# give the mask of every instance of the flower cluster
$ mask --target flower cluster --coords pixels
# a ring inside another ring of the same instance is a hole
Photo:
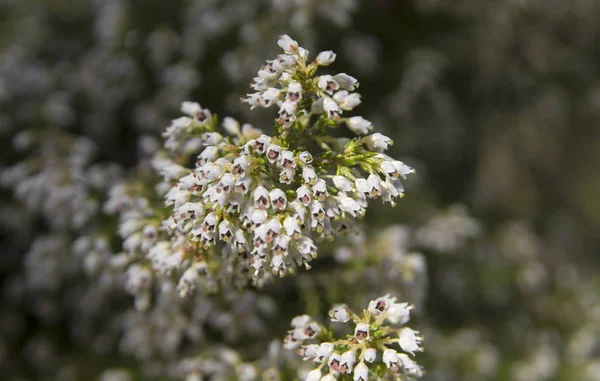
[[[367,381],[371,375],[379,379],[392,377],[398,380],[402,377],[417,378],[422,376],[421,367],[408,356],[423,351],[422,343],[423,339],[419,332],[403,326],[409,319],[412,306],[405,303],[397,303],[395,297],[386,295],[370,301],[362,317],[355,314],[344,304],[334,305],[329,312],[331,322],[351,323],[354,331],[344,339],[335,339],[333,333],[306,315],[297,316],[291,323],[293,329],[289,331],[285,339],[284,346],[289,349],[297,348],[297,352],[305,361],[309,360],[318,367],[307,374],[306,381],[332,381],[345,374],[353,374],[353,381]],[[323,376],[323,370],[328,370],[327,374]],[[315,340],[319,343],[308,343]]]
[[[352,230],[353,219],[364,215],[368,199],[381,199],[395,206],[395,200],[403,196],[403,187],[399,179],[413,172],[412,168],[382,153],[393,142],[387,136],[376,133],[351,139],[331,137],[330,130],[344,124],[353,132],[360,135],[368,134],[373,125],[361,116],[342,118],[342,114],[360,104],[360,95],[353,92],[359,85],[356,79],[344,73],[316,76],[317,68],[334,62],[336,54],[330,51],[320,52],[314,61],[308,63],[308,51],[286,35],[281,35],[278,44],[285,52],[261,67],[251,86],[257,91],[242,100],[252,107],[279,106],[279,115],[271,137],[249,124],[241,125],[232,118],[223,118],[223,134],[217,131],[218,120],[210,111],[193,102],[183,102],[182,111],[187,115],[173,121],[164,134],[167,149],[174,155],[184,156],[201,147],[194,169],[167,160],[160,165],[165,187],[172,184],[165,195],[165,205],[173,208],[172,215],[163,222],[163,227],[172,237],[186,237],[196,258],[204,257],[206,251],[220,242],[224,245],[223,253],[239,257],[239,261],[253,268],[253,279],[262,279],[270,273],[281,276],[294,271],[299,266],[310,268],[310,261],[317,256],[316,239],[331,239]]]

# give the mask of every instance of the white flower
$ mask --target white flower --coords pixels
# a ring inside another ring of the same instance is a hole
[[[414,169],[408,166],[400,161],[392,160],[390,161],[385,161],[381,163],[381,169],[386,175],[395,179],[400,176],[406,180],[406,175],[411,174],[409,173],[414,173]]]
[[[274,240],[272,249],[273,251],[276,255],[280,255],[282,254],[287,255],[287,253],[290,241],[290,237],[286,235],[282,234],[281,234]]]
[[[323,220],[325,216],[325,212],[322,205],[319,201],[315,200],[313,200],[310,205],[310,212],[314,219],[319,220]]]
[[[293,152],[289,151],[290,150],[286,150],[282,152],[281,153],[281,164],[284,168],[288,169],[292,169],[296,167],[296,164]]]
[[[255,209],[252,213],[250,219],[252,224],[255,228],[260,226],[264,223],[266,219],[268,214],[265,210],[257,209]]]
[[[312,194],[309,188],[308,187],[303,185],[299,187],[296,191],[297,196],[297,200],[303,204],[304,206],[308,206],[312,200],[311,195]]]
[[[233,235],[233,227],[231,223],[227,220],[223,220],[219,225],[219,236],[221,241],[227,242],[230,240]]]
[[[318,54],[316,58],[316,61],[319,65],[326,66],[334,62],[336,57],[336,54],[332,51],[323,51]]]
[[[287,235],[294,238],[294,239],[298,239],[301,235],[301,231],[300,226],[296,218],[290,216],[285,219],[284,222],[283,226],[285,230]]]
[[[414,356],[414,352],[418,352],[423,349],[418,345],[422,343],[422,338],[419,332],[411,329],[412,328],[405,327],[400,330],[399,337],[399,343],[402,350]]]
[[[345,322],[349,321],[351,317],[350,312],[347,305],[345,304],[343,304],[333,305],[329,312],[329,316],[330,316],[332,322]]]
[[[350,130],[357,134],[366,135],[372,127],[372,123],[369,121],[359,116],[355,116],[350,118],[345,121],[347,125]]]
[[[279,176],[279,181],[280,183],[289,184],[293,181],[294,177],[294,170],[292,169],[284,168],[280,171]]]
[[[396,373],[399,372],[400,369],[398,356],[396,351],[391,349],[386,349],[383,354],[383,361],[387,368],[388,367],[392,372]]]
[[[358,214],[361,214],[362,208],[358,202],[352,198],[346,196],[341,192],[340,195],[336,197],[339,201],[339,208],[346,213],[348,213],[354,217]]]
[[[193,117],[197,114],[202,111],[202,109],[200,105],[196,102],[184,101],[181,106],[181,110],[183,113]]]
[[[333,119],[337,119],[339,116],[341,112],[340,108],[338,105],[332,98],[326,97],[325,99],[324,97],[323,107],[329,118]]]
[[[231,117],[225,117],[222,124],[226,132],[230,135],[231,135],[235,136],[240,135],[240,127],[239,123],[233,118]]]
[[[291,322],[291,326],[294,328],[303,328],[307,326],[312,320],[310,316],[306,314],[305,314],[294,317]]]
[[[335,81],[339,84],[340,88],[341,88],[348,91],[354,91],[357,86],[358,88],[358,83],[356,79],[355,78],[344,73],[341,73],[334,76]]]
[[[261,98],[260,98],[262,106],[265,107],[269,107],[274,104],[279,100],[280,96],[280,90],[279,90],[275,88],[269,88],[261,94]]]
[[[298,43],[287,35],[288,34],[283,34],[279,36],[279,39],[277,43],[282,50],[286,53],[290,54],[295,53],[298,49]]]
[[[311,345],[307,345],[300,347],[302,348],[298,350],[298,354],[302,356],[304,360],[311,359],[315,357],[317,352],[318,347],[320,346],[316,344],[309,344]]]
[[[298,54],[296,57],[298,62],[305,63],[307,60],[308,59],[309,51],[301,47],[298,47]]]
[[[391,324],[404,324],[409,321],[410,317],[410,310],[413,308],[406,303],[393,303],[386,312],[386,316],[388,320]]]
[[[411,375],[419,377],[423,376],[422,375],[422,371],[419,365],[411,359],[405,354],[403,353],[399,353],[397,358],[401,361],[402,365],[408,374]]]
[[[341,357],[340,368],[340,372],[343,373],[351,373],[355,362],[355,356],[353,352],[352,351],[348,351],[344,353],[343,353]]]
[[[308,164],[312,163],[313,159],[312,155],[307,151],[302,151],[298,156],[298,157],[302,163],[307,164]]]
[[[311,238],[304,236],[303,236],[299,238],[298,243],[298,250],[303,257],[306,258],[311,257],[315,257],[316,255],[316,250],[317,248]]]
[[[366,348],[364,352],[364,360],[370,363],[372,363],[374,360],[375,362],[377,352],[375,348]]]
[[[260,129],[254,128],[251,124],[247,123],[246,123],[242,125],[242,135],[248,140],[257,139],[260,135],[261,137],[262,132]]]
[[[320,179],[313,185],[313,193],[316,199],[317,199],[321,201],[325,201],[328,196],[327,186],[324,180]]]
[[[278,161],[280,157],[281,147],[278,145],[272,144],[267,147],[267,157],[268,161],[272,164],[277,161]]]
[[[252,180],[253,179],[249,176],[244,176],[238,178],[235,183],[235,188],[236,192],[240,192],[244,194],[245,194],[249,191]]]
[[[331,95],[336,91],[339,89],[339,84],[335,81],[331,75],[324,75],[319,77],[318,76],[317,86],[322,90],[328,94]]]
[[[223,141],[223,136],[220,134],[216,132],[207,132],[203,134],[204,144],[205,146],[217,145]]]
[[[266,209],[269,205],[269,193],[266,188],[260,185],[255,188],[255,189],[253,193],[254,205],[257,208],[262,209]]]
[[[281,104],[280,111],[279,109],[279,114],[282,119],[283,123],[285,123],[289,125],[296,120],[295,114],[296,112],[296,103],[288,100]]]
[[[393,145],[393,141],[388,137],[380,133],[375,133],[370,135],[366,141],[368,148],[373,151],[380,152],[388,149],[388,145]]]
[[[337,176],[337,175],[333,177],[333,182],[337,189],[343,192],[348,192],[353,190],[352,184],[351,183],[346,177],[342,176]]]
[[[332,343],[326,342],[320,344],[316,352],[316,357],[315,357],[319,362],[323,362],[329,359],[329,358],[333,352],[334,346]]]
[[[366,341],[370,340],[370,330],[368,324],[364,323],[359,323],[356,327],[355,329],[354,336],[357,340],[361,344]]]
[[[296,102],[300,100],[302,96],[302,87],[300,83],[296,82],[292,82],[288,85],[287,98],[290,102]]]
[[[307,184],[314,185],[317,181],[317,176],[315,171],[313,167],[309,166],[305,166],[303,169],[302,176],[304,180]]]
[[[361,362],[355,367],[354,372],[354,376],[353,381],[368,381],[369,368],[366,366],[364,362]]]
[[[346,111],[350,111],[361,103],[360,95],[356,93],[347,94],[349,93],[343,90],[338,92],[332,97],[338,104],[341,109]]]
[[[267,242],[271,242],[272,240],[278,236],[281,230],[282,226],[279,220],[273,218],[265,225],[267,229]]]
[[[319,369],[314,369],[308,373],[306,379],[305,377],[305,381],[319,381],[321,378],[321,370]]]
[[[339,353],[338,353],[333,352],[330,357],[329,356],[328,365],[330,369],[330,372],[334,373],[338,373],[339,372],[341,357]]]
[[[373,314],[378,315],[385,311],[395,302],[396,298],[390,296],[390,295],[386,295],[370,301],[368,307],[368,311]]]
[[[269,193],[269,198],[271,202],[271,204],[274,208],[279,210],[283,210],[286,208],[287,204],[287,199],[284,192],[280,189],[276,188]]]
[[[336,379],[334,375],[330,373],[321,378],[321,381],[336,381]]]

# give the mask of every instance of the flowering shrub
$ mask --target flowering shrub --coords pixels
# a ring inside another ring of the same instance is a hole
[[[324,380],[543,381],[598,380],[598,326],[600,298],[595,257],[598,245],[597,168],[598,83],[597,78],[597,24],[592,2],[466,2],[456,6],[447,1],[263,0],[164,1],[160,0],[0,1],[0,143],[0,242],[0,375],[6,380],[241,380],[245,381]],[[332,304],[329,324],[320,319]]]

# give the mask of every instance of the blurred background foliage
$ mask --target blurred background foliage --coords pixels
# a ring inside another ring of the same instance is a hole
[[[288,33],[313,52],[330,49],[338,53],[335,69],[358,77],[363,102],[358,112],[395,141],[390,154],[417,168],[417,176],[408,182],[406,198],[394,209],[379,204],[370,209],[365,223],[369,238],[391,224],[403,224],[412,238],[392,249],[423,252],[428,272],[417,288],[383,276],[386,249],[380,249],[365,264],[339,263],[327,256],[311,270],[261,291],[273,296],[278,306],[272,337],[282,337],[290,317],[306,312],[324,315],[331,302],[347,302],[356,307],[382,291],[395,290],[415,302],[425,338],[426,380],[600,380],[600,292],[598,281],[600,238],[600,65],[600,3],[593,0],[410,0],[327,0],[230,0],[0,0],[0,159],[5,169],[24,160],[33,135],[41,148],[33,156],[44,162],[49,151],[61,159],[67,155],[63,140],[86,136],[95,146],[92,163],[115,166],[122,177],[134,176],[140,156],[139,141],[145,135],[157,136],[179,112],[180,102],[193,99],[220,115],[229,115],[267,130],[274,116],[263,110],[248,111],[239,101],[260,63],[277,53],[275,42],[279,33]],[[107,366],[139,367],[139,363],[111,352],[102,356],[69,338],[70,310],[50,326],[18,303],[16,309],[5,297],[0,318],[0,373],[21,379],[93,379]],[[53,211],[25,207],[7,179],[8,189],[2,190],[0,279],[5,287],[24,264],[24,255],[36,237],[57,232]],[[65,352],[75,376],[53,372]],[[111,303],[129,304],[126,297]],[[38,348],[31,341],[47,340]]]

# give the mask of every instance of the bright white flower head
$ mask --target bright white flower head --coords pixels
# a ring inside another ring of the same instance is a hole
[[[318,54],[316,58],[316,61],[319,65],[326,66],[334,62],[336,57],[336,54],[332,51],[323,51]]]
[[[297,354],[302,356],[304,360],[311,360],[315,364],[323,364],[316,368],[320,371],[326,364],[331,375],[352,374],[354,380],[367,380],[370,371],[368,364],[375,369],[380,369],[383,365],[394,379],[396,374],[404,374],[414,377],[422,377],[422,369],[405,354],[399,351],[404,351],[412,355],[415,351],[423,351],[419,344],[423,341],[419,334],[407,327],[395,328],[387,324],[388,320],[388,312],[398,305],[405,307],[407,303],[396,303],[396,298],[389,295],[385,295],[370,302],[362,317],[355,314],[344,304],[333,305],[329,313],[332,322],[341,322],[354,324],[354,335],[341,339],[330,340],[329,331],[323,327],[315,327],[313,331],[323,332],[323,335],[315,334],[312,340],[318,340],[319,344],[304,344],[309,338],[294,337],[294,332],[304,326],[316,324],[304,315],[292,319],[292,326],[294,330],[288,332],[285,346],[290,348],[293,341],[293,348],[298,348]],[[318,373],[313,370],[310,374],[314,377]]]
[[[403,196],[403,187],[399,180],[411,172],[411,168],[383,154],[392,140],[377,133],[369,135],[372,124],[360,116],[340,117],[359,106],[361,102],[357,79],[345,73],[318,75],[318,68],[334,63],[336,56],[332,51],[322,51],[310,62],[309,52],[284,33],[277,42],[282,52],[261,66],[251,84],[253,91],[241,100],[252,108],[277,106],[273,137],[265,134],[260,130],[227,117],[221,123],[196,102],[184,102],[181,109],[185,116],[172,122],[164,135],[168,155],[160,154],[153,163],[164,179],[160,186],[165,196],[165,205],[172,208],[172,214],[160,224],[166,229],[159,233],[170,246],[157,250],[158,240],[146,240],[143,247],[154,254],[155,267],[168,272],[179,271],[183,274],[197,258],[209,257],[211,261],[227,261],[226,265],[209,266],[206,283],[217,284],[226,278],[240,282],[247,272],[257,286],[268,280],[294,272],[300,267],[308,269],[316,256],[318,243],[355,230],[353,221],[365,215],[368,199],[378,199],[395,204],[395,200]],[[187,168],[181,159],[190,139],[200,141],[195,167]],[[351,139],[332,137],[328,129],[343,124],[360,136]],[[135,234],[140,227],[125,223],[122,230]],[[129,247],[137,247],[136,236],[126,241]],[[389,317],[389,321],[404,321],[398,313]],[[222,256],[204,255],[213,250],[220,252]],[[340,310],[339,321],[346,321],[347,317]]]

